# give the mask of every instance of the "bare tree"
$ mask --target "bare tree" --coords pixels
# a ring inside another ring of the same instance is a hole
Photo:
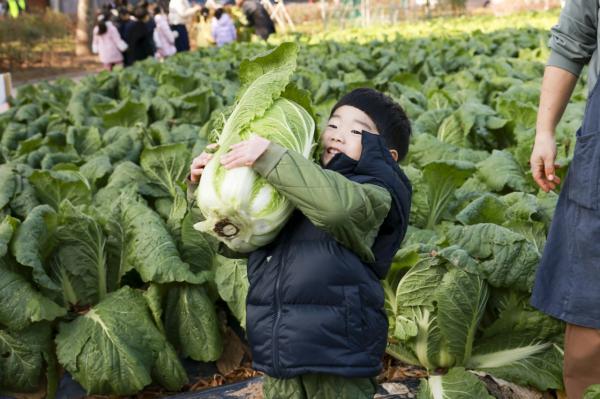
[[[90,55],[91,34],[93,27],[93,20],[92,16],[93,6],[93,0],[78,0],[77,18],[76,37],[76,55]]]

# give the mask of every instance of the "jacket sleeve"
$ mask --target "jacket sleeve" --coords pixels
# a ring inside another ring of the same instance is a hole
[[[554,66],[564,69],[578,76],[583,68],[590,60],[597,47],[598,10],[599,6],[597,0],[568,0],[564,8],[561,13],[558,24],[551,29],[551,37],[549,43],[551,49],[551,53],[547,65]]]
[[[359,255],[365,262],[372,263],[375,259],[371,248],[381,226],[391,207],[391,194],[384,188],[371,184],[359,184],[334,171],[324,169],[295,151],[290,151],[272,142],[267,150],[255,163],[254,169],[287,198],[316,226],[328,232],[339,242]]]

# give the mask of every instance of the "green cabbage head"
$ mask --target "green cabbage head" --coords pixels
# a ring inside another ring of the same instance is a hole
[[[220,163],[220,158],[234,144],[258,135],[310,158],[314,145],[315,121],[309,112],[310,102],[306,94],[293,87],[289,82],[296,65],[297,47],[292,43],[285,43],[266,55],[242,63],[240,67],[240,79],[242,83],[242,90],[234,109],[224,125],[218,141],[219,148],[203,172],[197,192],[197,202],[205,220],[194,225],[195,229],[211,234],[237,252],[249,252],[272,241],[281,229],[293,211],[293,205],[273,188],[265,179],[248,167],[243,167],[227,170]]]
[[[476,332],[486,307],[489,296],[489,288],[484,279],[477,274],[471,273],[453,264],[458,258],[461,262],[472,261],[465,252],[457,247],[450,247],[433,256],[426,257],[409,270],[399,283],[396,294],[397,310],[394,335],[400,342],[397,349],[401,358],[410,363],[420,365],[430,370],[464,365],[471,357]]]

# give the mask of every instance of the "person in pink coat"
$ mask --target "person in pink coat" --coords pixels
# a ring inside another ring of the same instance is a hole
[[[156,25],[154,32],[154,41],[157,49],[156,54],[156,58],[162,59],[174,55],[177,51],[175,45],[175,41],[178,35],[178,31],[172,31],[169,24],[167,15],[163,14],[161,7],[156,6],[154,10],[154,18]]]
[[[122,39],[117,29],[110,20],[110,14],[102,14],[98,17],[98,21],[93,31],[93,35],[92,50],[94,54],[98,54],[100,61],[107,70],[112,71],[115,66],[123,64],[123,56],[122,51],[127,50],[127,45]]]

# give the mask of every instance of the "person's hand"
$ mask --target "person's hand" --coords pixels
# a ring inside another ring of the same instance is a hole
[[[221,157],[221,164],[227,169],[246,166],[247,167],[252,167],[256,161],[267,149],[270,143],[270,141],[259,136],[253,136],[253,137],[245,141],[240,142],[231,146],[230,151]]]
[[[192,161],[190,168],[190,181],[194,183],[198,183],[203,172],[205,167],[212,158],[213,154],[205,150],[204,152],[203,152]],[[218,149],[218,144],[211,144],[207,146],[208,150],[214,151]]]
[[[556,143],[553,134],[547,134],[543,135],[539,134],[536,137],[530,160],[531,169],[534,180],[543,191],[548,192],[555,189],[557,185],[561,182],[560,178],[555,174],[555,169],[561,166],[554,163],[556,158]]]

